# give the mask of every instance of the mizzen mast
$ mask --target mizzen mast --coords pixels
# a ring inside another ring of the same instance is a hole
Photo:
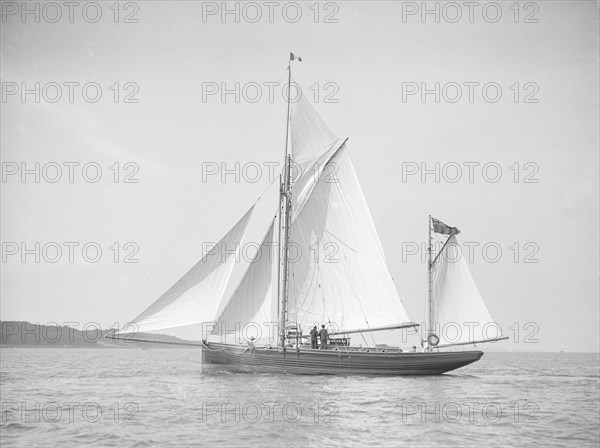
[[[429,343],[429,336],[434,334],[433,310],[432,283],[432,273],[433,269],[432,254],[432,228],[431,214],[428,217],[428,247],[427,245],[428,259],[427,263],[428,273],[427,277],[428,283],[428,290],[427,313],[427,318],[428,318],[426,335],[427,347],[428,351],[432,349]]]

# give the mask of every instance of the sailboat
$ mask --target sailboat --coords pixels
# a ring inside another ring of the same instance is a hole
[[[160,297],[126,326],[144,332],[202,323],[207,330],[201,342],[203,370],[292,374],[375,375],[433,375],[451,371],[479,360],[484,353],[478,350],[457,350],[456,347],[506,339],[499,334],[489,335],[485,325],[493,322],[463,258],[459,256],[458,230],[429,216],[427,329],[422,333],[420,350],[405,351],[398,347],[366,343],[365,334],[388,330],[415,331],[420,326],[409,319],[389,272],[384,252],[347,148],[347,138],[337,138],[303,95],[292,103],[290,95],[292,61],[301,60],[291,53],[288,68],[287,122],[283,172],[280,177],[279,203],[255,255],[231,295],[225,296],[239,249],[255,206],[251,207],[214,247],[230,249],[209,251]],[[432,232],[448,236],[442,248],[433,258]],[[328,333],[315,348],[309,330],[327,326]],[[136,335],[124,330],[107,336],[113,339],[125,338],[135,342]],[[366,345],[350,343],[355,335],[363,339]],[[321,248],[322,252],[315,256],[315,248]]]

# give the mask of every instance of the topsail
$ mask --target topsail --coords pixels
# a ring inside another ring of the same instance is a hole
[[[292,167],[292,183],[293,187],[292,204],[293,219],[296,219],[325,170],[327,165],[338,149],[344,144],[345,140],[337,138],[310,104],[303,94],[299,100],[293,103],[291,109],[291,115],[293,119],[291,127]],[[336,166],[329,164],[329,176]]]

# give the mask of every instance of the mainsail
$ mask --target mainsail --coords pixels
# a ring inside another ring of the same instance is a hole
[[[292,213],[293,219],[290,235],[288,315],[288,323],[298,323],[304,329],[319,323],[330,323],[333,328],[348,330],[376,328],[409,321],[392,280],[374,224],[344,141],[334,136],[304,97],[292,107],[293,118],[291,127],[292,159],[299,168],[294,181]]]
[[[451,235],[433,263],[433,321],[436,327],[435,332],[440,337],[439,346],[460,344],[471,342],[480,342],[501,337],[500,329],[491,316],[474,281],[455,235]]]
[[[233,269],[236,260],[238,256],[240,243],[244,235],[254,208],[253,205],[248,211],[222,239],[197,263],[180,279],[157,300],[125,327],[130,330],[134,327],[137,332],[151,331],[213,321]]]

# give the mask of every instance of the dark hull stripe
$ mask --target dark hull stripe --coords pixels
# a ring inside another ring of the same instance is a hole
[[[419,353],[350,352],[326,350],[302,350],[288,349],[285,353],[281,350],[260,348],[254,350],[233,345],[212,343],[206,343],[202,350],[203,367],[232,372],[306,374],[357,375],[438,375],[468,365],[480,359],[484,352],[479,351]]]

